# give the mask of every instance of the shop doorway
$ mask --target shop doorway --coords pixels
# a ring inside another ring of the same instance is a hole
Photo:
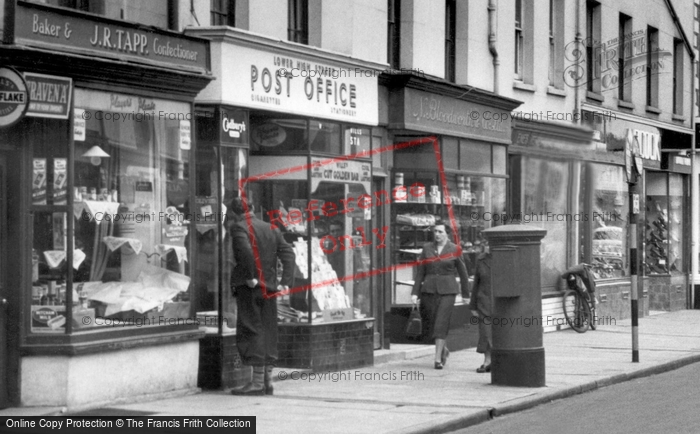
[[[8,369],[8,356],[9,350],[7,336],[7,317],[8,313],[7,298],[8,298],[6,281],[7,275],[7,169],[7,161],[5,155],[0,155],[0,408],[5,408],[9,405],[7,373]]]

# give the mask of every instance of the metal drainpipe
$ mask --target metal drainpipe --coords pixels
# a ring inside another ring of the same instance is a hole
[[[493,90],[495,94],[499,94],[499,67],[500,63],[496,46],[496,40],[497,42],[496,33],[495,17],[496,7],[496,0],[489,0],[488,9],[488,21],[489,31],[488,42],[489,50],[493,58],[494,76],[494,81]]]
[[[574,95],[575,101],[575,108],[574,119],[577,124],[581,124],[581,108],[580,85],[580,77],[578,73],[576,74],[575,83]],[[580,19],[581,21],[581,15],[580,11],[581,7],[581,0],[577,0],[576,3],[576,36],[575,34],[576,46],[577,48],[581,48],[582,43],[581,26]]]
[[[698,201],[700,197],[698,190],[699,187],[697,154],[695,132],[696,120],[695,93],[696,79],[695,73],[697,66],[697,59],[692,62],[693,88],[691,92],[691,127],[694,133],[691,145],[691,243],[691,264],[690,309],[693,309],[695,305],[695,280],[698,273],[698,237],[700,228],[699,215],[699,206]]]

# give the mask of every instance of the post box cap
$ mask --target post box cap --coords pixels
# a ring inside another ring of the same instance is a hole
[[[511,241],[515,240],[522,241],[539,241],[545,236],[547,232],[545,229],[533,226],[529,224],[509,224],[511,225],[506,225],[489,228],[482,231],[484,238],[490,242],[497,241]]]

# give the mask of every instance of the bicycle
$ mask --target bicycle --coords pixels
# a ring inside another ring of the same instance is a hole
[[[587,331],[589,327],[593,330],[596,330],[595,319],[594,286],[593,277],[589,270],[591,266],[587,264],[580,264],[566,270],[562,275],[562,279],[566,280],[567,284],[567,288],[564,292],[562,301],[566,320],[572,329],[579,333],[583,333]]]

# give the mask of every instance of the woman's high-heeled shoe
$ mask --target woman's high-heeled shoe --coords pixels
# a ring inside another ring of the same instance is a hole
[[[442,370],[443,368],[443,364],[440,362],[434,362],[434,368],[437,370]]]
[[[482,365],[475,371],[478,373],[486,373],[491,372],[491,364],[487,364],[489,365]]]
[[[443,349],[441,357],[441,363],[443,366],[446,365],[447,360],[450,354],[449,349],[445,346]]]

